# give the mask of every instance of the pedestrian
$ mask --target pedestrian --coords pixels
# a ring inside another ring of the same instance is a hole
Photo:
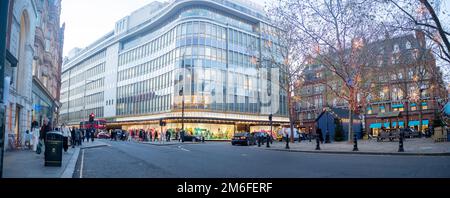
[[[323,144],[324,139],[323,138],[322,130],[318,127],[316,131],[317,136],[318,134],[319,141]]]
[[[139,131],[139,141],[142,141],[143,137],[143,133],[141,128]]]
[[[82,130],[76,129],[75,130],[75,143],[77,146],[81,146],[82,144],[82,132],[83,134]]]
[[[90,132],[91,142],[94,142],[95,132],[96,131],[92,128],[91,127]]]
[[[169,130],[167,130],[166,133],[167,138],[167,142],[170,142],[171,134]]]
[[[42,126],[40,130],[40,139],[43,143],[44,147],[46,146],[46,137],[47,133],[52,131],[52,128],[47,117],[44,117],[43,125]]]
[[[61,130],[63,137],[63,146],[64,152],[67,152],[68,148],[68,141],[70,134],[69,130],[64,124],[61,126]]]
[[[184,142],[184,139],[185,133],[182,129],[180,132],[180,136],[181,142]]]
[[[35,121],[34,125],[33,123],[32,132],[32,141],[33,151],[35,152],[37,149],[38,144],[39,140],[39,127],[37,122]]]
[[[89,143],[90,137],[90,131],[89,131],[86,129],[84,129],[84,132],[85,136],[84,136],[87,140],[88,144]]]
[[[151,143],[152,141],[152,130],[150,130],[149,133],[149,139]]]
[[[156,129],[155,132],[154,136],[155,142],[158,141],[158,131]]]
[[[71,138],[71,142],[72,148],[74,148],[76,143],[75,140],[75,127],[72,127],[70,131],[71,136],[70,140]]]

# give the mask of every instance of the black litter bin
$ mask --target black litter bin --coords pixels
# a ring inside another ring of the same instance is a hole
[[[46,136],[45,151],[45,166],[58,166],[60,167],[62,163],[62,159],[63,141],[63,136],[61,132],[58,132],[54,131],[52,132],[48,132]]]

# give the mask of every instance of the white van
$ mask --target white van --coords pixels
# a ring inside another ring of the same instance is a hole
[[[286,136],[286,134],[288,134],[290,138],[291,134],[292,136],[291,131],[291,129],[289,128],[283,128],[279,130],[278,133],[280,135],[285,138]],[[299,138],[299,134],[300,134],[298,129],[294,128],[294,139],[298,139]]]

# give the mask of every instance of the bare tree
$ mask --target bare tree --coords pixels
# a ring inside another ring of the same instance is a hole
[[[301,73],[304,69],[306,61],[304,54],[302,53],[303,49],[302,40],[293,24],[288,21],[282,14],[283,12],[282,7],[271,7],[268,12],[271,23],[277,26],[266,26],[260,31],[263,34],[261,63],[265,65],[263,67],[273,68],[279,71],[280,79],[277,83],[280,89],[286,94],[291,133],[290,138],[291,142],[294,142],[294,125],[296,120],[295,105],[300,98],[293,92],[301,87],[300,80]]]
[[[439,7],[438,1],[428,0],[380,0],[383,4],[385,8],[381,14],[387,13],[389,18],[387,20],[391,21],[391,26],[404,31],[410,31],[419,30],[423,32],[428,39],[434,43],[433,52],[439,57],[449,63],[450,63],[450,41],[449,43],[450,32],[441,22],[439,15],[436,11]],[[448,15],[447,11],[443,11],[443,15]]]
[[[278,0],[276,5],[279,17],[287,22],[292,24],[301,39],[302,50],[302,54],[311,56],[319,63],[331,71],[333,80],[327,80],[326,85],[329,91],[333,92],[336,96],[346,101],[349,109],[349,129],[348,136],[350,141],[352,136],[353,117],[353,113],[363,106],[367,103],[367,98],[376,87],[376,79],[374,70],[378,67],[373,67],[379,50],[367,44],[377,40],[380,34],[380,29],[374,22],[375,17],[373,14],[372,5],[375,1],[365,0],[322,0],[318,1],[314,0]]]

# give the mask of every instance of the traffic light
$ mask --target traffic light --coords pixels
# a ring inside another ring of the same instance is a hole
[[[163,119],[160,119],[159,125],[162,126],[166,126],[166,122],[163,121]]]
[[[89,116],[89,122],[94,122],[95,115],[93,114],[95,113],[91,113]]]
[[[273,115],[271,113],[269,116],[269,121],[273,121],[272,120]]]

